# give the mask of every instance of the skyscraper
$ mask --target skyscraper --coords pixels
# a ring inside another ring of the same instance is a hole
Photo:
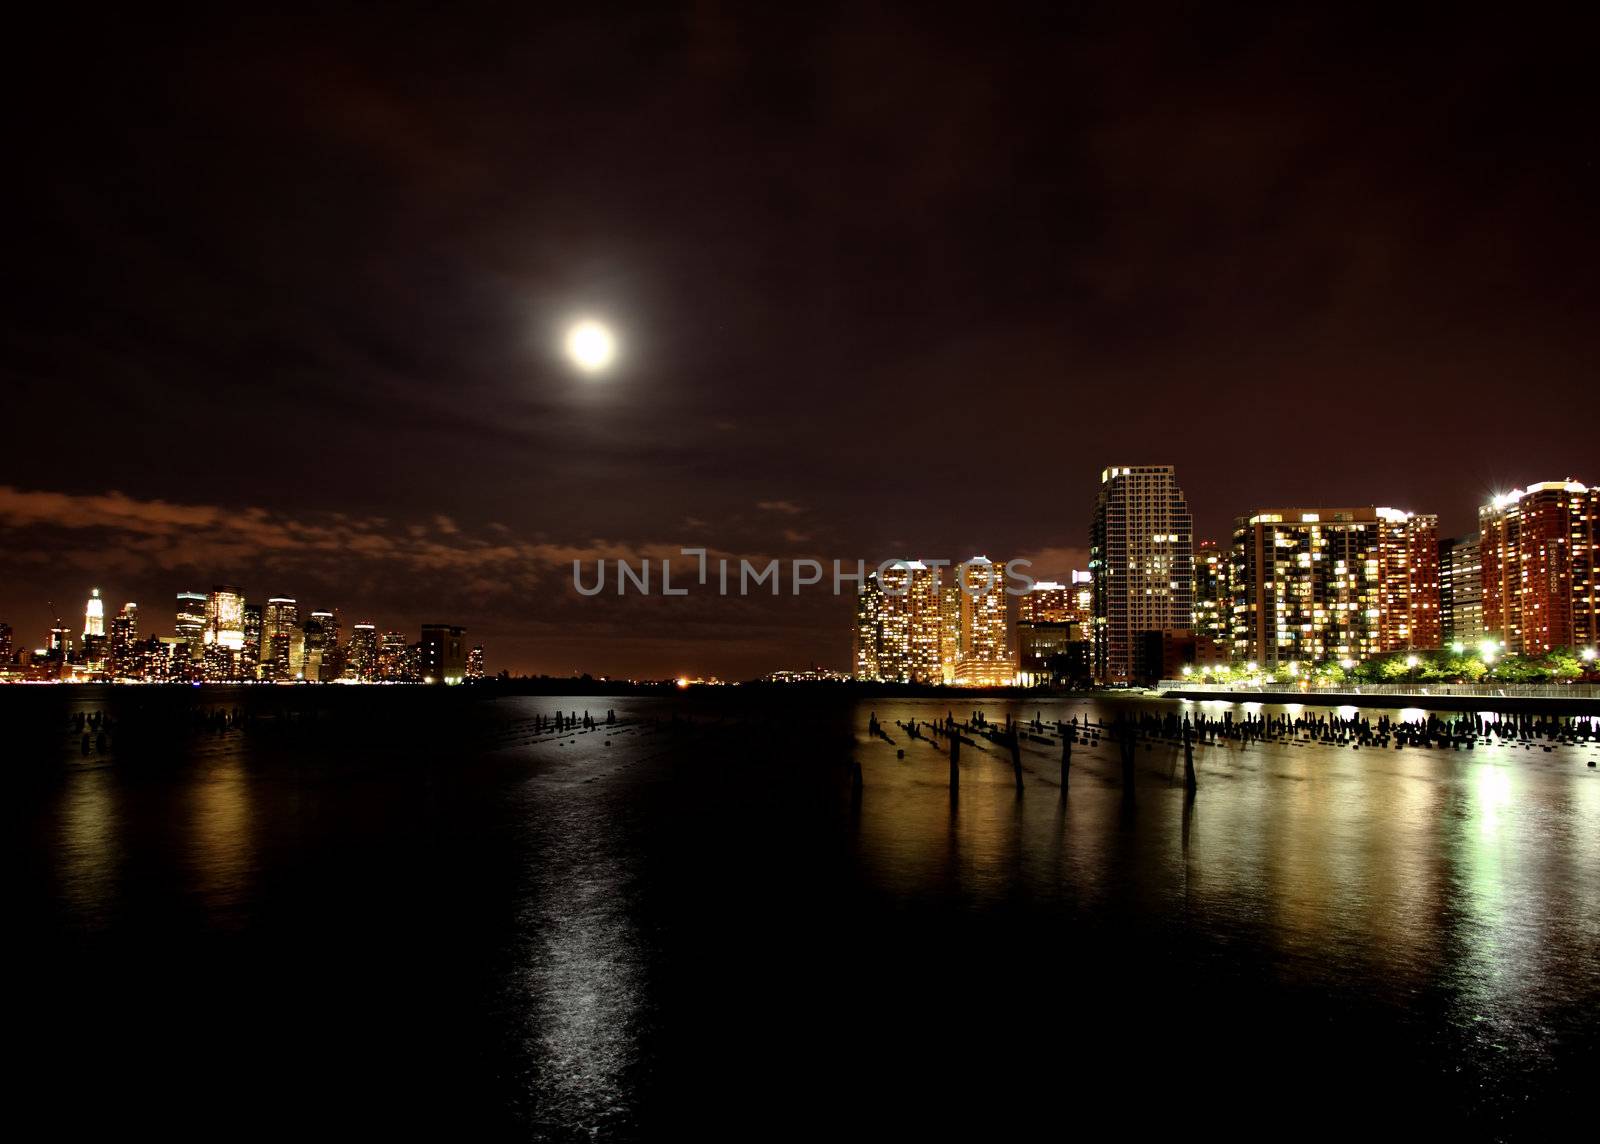
[[[858,595],[854,665],[856,678],[871,681],[938,683],[944,680],[943,667],[946,651],[941,645],[941,634],[951,630],[948,622],[941,623],[941,604],[955,605],[953,598],[942,598],[942,578],[921,561],[897,560],[869,574]],[[955,655],[954,645],[950,642],[946,654]]]
[[[104,606],[99,588],[93,588],[87,601],[85,612],[85,625],[83,631],[85,637],[105,635],[104,616]]]
[[[1231,649],[1231,615],[1230,562],[1228,553],[1213,540],[1202,540],[1196,548],[1194,558],[1195,583],[1193,627],[1197,642],[1196,657],[1201,662],[1227,662]]]
[[[1233,594],[1233,649],[1236,657],[1256,661],[1269,670],[1292,663],[1358,661],[1390,650],[1439,647],[1439,601],[1436,517],[1384,508],[1266,508],[1236,521],[1229,571]]]
[[[943,590],[952,593],[956,606],[941,613],[947,617],[954,610],[958,625],[955,642],[955,661],[949,668],[954,682],[963,686],[1005,686],[1013,682],[1016,670],[1011,655],[1008,624],[1005,565],[983,556],[976,556],[950,570],[949,583]]]
[[[335,611],[327,610],[318,610],[311,613],[311,620],[315,622],[320,635],[320,661],[316,676],[307,673],[306,678],[315,678],[324,681],[332,681],[343,677],[344,652],[340,634],[340,622]]]
[[[201,657],[207,621],[208,598],[205,594],[187,591],[177,593],[175,628],[176,637],[188,645],[190,657],[196,659]]]
[[[244,598],[241,590],[231,585],[216,585],[207,598],[204,634],[202,638],[206,644],[220,646],[231,652],[241,651],[244,644]]]
[[[0,622],[0,666],[10,664],[13,654],[13,630],[9,624]]]
[[[258,674],[261,652],[264,621],[263,605],[246,603],[243,608],[243,640],[242,657],[243,673],[246,678],[253,678]]]
[[[297,624],[297,602],[294,598],[274,597],[267,601],[262,614],[262,643],[258,673],[262,679],[282,679],[291,677],[289,666],[289,652],[292,634]]]
[[[425,681],[440,684],[458,684],[464,680],[467,663],[467,653],[464,641],[465,627],[446,624],[424,624],[421,630],[422,673]]]
[[[370,683],[378,677],[379,656],[378,639],[375,625],[368,623],[358,623],[353,626],[344,665],[344,678]]]
[[[475,645],[469,650],[465,677],[469,680],[483,680],[485,673],[485,648],[481,645]]]
[[[143,676],[142,652],[138,644],[138,611],[136,602],[128,602],[112,617],[109,644],[109,666],[114,678],[138,678]]]
[[[1111,467],[1103,470],[1091,537],[1091,560],[1094,594],[1094,650],[1096,679],[1106,683],[1124,683],[1158,676],[1159,666],[1139,663],[1144,633],[1189,631],[1193,623],[1194,601],[1193,537],[1192,517],[1171,465]]]
[[[1480,537],[1475,536],[1439,540],[1439,551],[1441,611],[1441,645],[1461,644],[1476,647],[1484,637],[1483,596],[1483,581]]]
[[[82,652],[81,660],[87,671],[96,672],[104,669],[107,656],[107,645],[104,620],[104,605],[99,588],[93,588],[87,601],[85,611],[85,622],[81,640]]]
[[[408,644],[403,632],[388,631],[382,634],[379,645],[379,678],[391,682],[414,681],[410,675],[408,665]]]
[[[1508,653],[1535,655],[1560,647],[1593,647],[1600,639],[1600,587],[1597,583],[1597,566],[1600,562],[1600,490],[1569,480],[1539,483],[1497,497],[1479,509],[1483,591],[1483,621],[1486,634],[1500,641]]]

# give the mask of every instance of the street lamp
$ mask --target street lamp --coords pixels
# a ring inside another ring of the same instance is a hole
[[[1406,667],[1409,669],[1415,669],[1421,662],[1419,657],[1413,654],[1408,656],[1405,661]]]
[[[1597,656],[1597,650],[1593,647],[1583,648],[1580,654],[1580,658],[1587,663],[1591,663],[1595,661]]]

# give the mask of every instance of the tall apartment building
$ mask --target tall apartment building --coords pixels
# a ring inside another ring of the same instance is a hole
[[[1350,661],[1404,648],[1437,648],[1440,639],[1437,517],[1386,508],[1267,508],[1236,521],[1228,573],[1232,583],[1232,639],[1234,657],[1256,661],[1269,670],[1291,662]]]
[[[1454,645],[1475,646],[1484,639],[1483,582],[1480,538],[1475,536],[1439,540],[1439,546],[1442,646]]]
[[[1074,570],[1070,584],[1050,581],[1038,581],[1018,599],[1018,621],[1016,627],[1016,680],[1022,686],[1085,684],[1091,680],[1092,583],[1090,573]]]
[[[950,570],[949,581],[942,589],[955,604],[941,610],[941,619],[947,622],[953,612],[958,626],[954,634],[954,661],[941,664],[941,671],[947,680],[963,686],[1005,686],[1013,682],[1015,673],[1011,652],[1004,564],[979,555]],[[941,647],[948,648],[950,642],[941,640]]]
[[[857,679],[880,682],[908,682],[937,683],[942,681],[940,579],[932,568],[920,561],[899,560],[870,574],[863,585],[857,599],[854,669]]]
[[[1497,497],[1479,509],[1483,622],[1486,635],[1500,641],[1508,653],[1535,655],[1560,647],[1593,647],[1600,638],[1600,595],[1596,571],[1600,556],[1600,490],[1569,480],[1535,484]]]
[[[1231,644],[1231,590],[1229,552],[1212,540],[1201,540],[1195,549],[1194,560],[1195,583],[1193,628],[1197,643],[1197,658],[1204,662],[1216,660],[1226,661]]]
[[[1121,683],[1159,676],[1159,666],[1140,663],[1145,632],[1189,631],[1194,618],[1193,520],[1172,466],[1120,466],[1103,469],[1091,537],[1091,573],[1093,577],[1095,678],[1104,683]]]
[[[1010,684],[1015,674],[1010,641],[1004,565],[981,556],[958,565],[937,568],[919,561],[899,560],[869,575],[858,597],[853,661],[855,678],[873,681],[989,686]]]

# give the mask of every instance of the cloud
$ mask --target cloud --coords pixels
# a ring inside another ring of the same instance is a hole
[[[757,502],[756,507],[761,510],[789,515],[799,515],[806,511],[804,507],[794,502],[787,500],[765,500]]]
[[[383,565],[432,576],[456,576],[486,592],[525,589],[545,582],[554,571],[570,568],[573,561],[658,559],[679,554],[677,545],[628,543],[597,538],[566,542],[520,540],[502,525],[472,535],[446,515],[434,516],[431,529],[423,524],[396,525],[388,517],[331,513],[302,518],[259,508],[175,504],[160,500],[137,500],[119,492],[87,495],[0,487],[0,528],[22,536],[8,537],[0,567],[44,552],[81,567],[86,553],[103,569],[137,576],[153,570],[197,570],[212,574],[252,567],[277,572],[297,568],[347,573],[350,565]]]

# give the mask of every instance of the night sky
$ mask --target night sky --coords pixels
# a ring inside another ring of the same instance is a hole
[[[142,603],[147,632],[170,633],[172,593],[226,581],[410,632],[423,620],[458,621],[489,648],[489,670],[733,676],[849,659],[850,600],[580,599],[570,587],[570,559],[706,546],[742,557],[1041,556],[1041,572],[1082,566],[1100,468],[1173,462],[1206,537],[1254,505],[1375,503],[1441,514],[1445,531],[1465,531],[1490,492],[1543,479],[1598,480],[1600,253],[1592,70],[1579,29],[1505,9],[1472,23],[1457,7],[1316,19],[1216,9],[962,7],[955,17],[857,4],[624,8],[506,4],[319,13],[307,23],[260,5],[161,25],[131,10],[107,23],[79,8],[8,23],[6,305],[0,321],[4,449],[0,467],[0,616],[32,647],[57,611],[79,628],[88,587]],[[576,315],[603,316],[622,341],[616,369],[588,380],[560,356],[561,329]]]

